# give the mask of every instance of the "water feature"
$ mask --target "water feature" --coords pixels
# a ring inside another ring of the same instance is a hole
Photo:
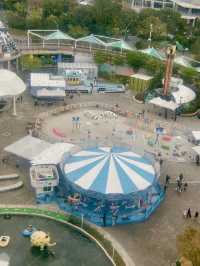
[[[53,266],[102,266],[111,266],[111,263],[100,249],[96,245],[96,244],[89,239],[78,232],[73,230],[65,225],[45,218],[25,216],[12,216],[11,219],[5,219],[0,215],[0,235],[9,235],[11,239],[8,246],[0,249],[0,266],[1,264],[1,259],[7,262],[6,266],[46,266],[44,265]],[[22,236],[22,231],[30,224],[39,229],[50,233],[52,241],[57,243],[56,246],[50,248],[51,251],[55,252],[55,256],[44,257],[38,252],[35,253],[31,251],[30,239]]]

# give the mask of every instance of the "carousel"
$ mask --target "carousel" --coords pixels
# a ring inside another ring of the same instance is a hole
[[[128,148],[116,147],[100,147],[96,148],[92,148],[80,151],[70,155],[66,153],[59,167],[60,173],[60,178],[57,193],[57,199],[61,208],[78,216],[83,217],[88,220],[99,225],[108,226],[133,222],[140,222],[146,220],[158,206],[162,200],[164,196],[163,190],[159,184],[159,179],[160,173],[159,164],[154,160],[138,154]]]

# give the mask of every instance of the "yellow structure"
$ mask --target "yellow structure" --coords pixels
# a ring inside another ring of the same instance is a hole
[[[149,88],[151,81],[154,78],[151,76],[146,75],[142,74],[138,74],[140,73],[132,75],[131,74],[129,86],[137,93],[143,92],[147,89]]]
[[[49,234],[46,233],[42,231],[35,231],[31,236],[30,241],[31,239],[31,245],[35,247],[39,247],[41,249],[39,250],[44,250],[45,247],[49,247],[57,245],[56,244],[56,242],[52,243],[50,243],[51,239],[49,235]]]

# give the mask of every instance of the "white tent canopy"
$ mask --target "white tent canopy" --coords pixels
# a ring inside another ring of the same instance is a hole
[[[198,154],[200,155],[200,146],[194,146],[192,149]]]
[[[194,138],[196,141],[200,141],[200,131],[192,131],[192,134]]]
[[[26,87],[25,83],[13,72],[5,69],[0,69],[0,97],[13,97],[13,115],[16,115],[16,102],[15,98],[18,94],[19,95],[25,91]]]
[[[72,149],[76,147],[75,145],[68,143],[56,143],[54,144],[53,144],[49,147],[48,148],[43,150],[42,152],[34,157],[31,163],[34,165],[43,164],[56,164],[60,163],[63,155],[65,153],[72,151]]]
[[[14,72],[4,69],[0,69],[0,97],[11,96],[15,96],[19,95],[25,91],[26,87],[25,83],[22,80],[22,79],[17,76]]]
[[[191,89],[181,84],[180,83],[177,87],[177,90],[173,91],[172,91],[171,95],[173,96],[174,100],[172,100],[168,101],[160,97],[156,97],[150,100],[149,103],[165,108],[170,110],[174,111],[183,104],[188,103],[194,100],[196,96],[195,92]]]
[[[5,151],[15,155],[26,160],[31,161],[31,163],[35,165],[42,164],[56,164],[60,163],[62,158],[63,154],[68,152],[77,151],[78,147],[74,145],[69,143],[58,143],[52,144],[37,138],[36,138],[29,135],[24,137],[12,144],[3,149],[5,150]]]
[[[31,136],[29,135],[22,138],[10,145],[3,149],[5,150],[5,151],[15,155],[21,158],[31,161],[35,156],[39,154],[44,150],[50,147],[51,145],[51,144],[47,142]]]

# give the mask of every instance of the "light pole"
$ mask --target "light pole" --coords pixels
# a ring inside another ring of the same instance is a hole
[[[153,24],[150,24],[150,29],[148,41],[149,41],[149,48],[151,48],[152,34],[153,28]]]

